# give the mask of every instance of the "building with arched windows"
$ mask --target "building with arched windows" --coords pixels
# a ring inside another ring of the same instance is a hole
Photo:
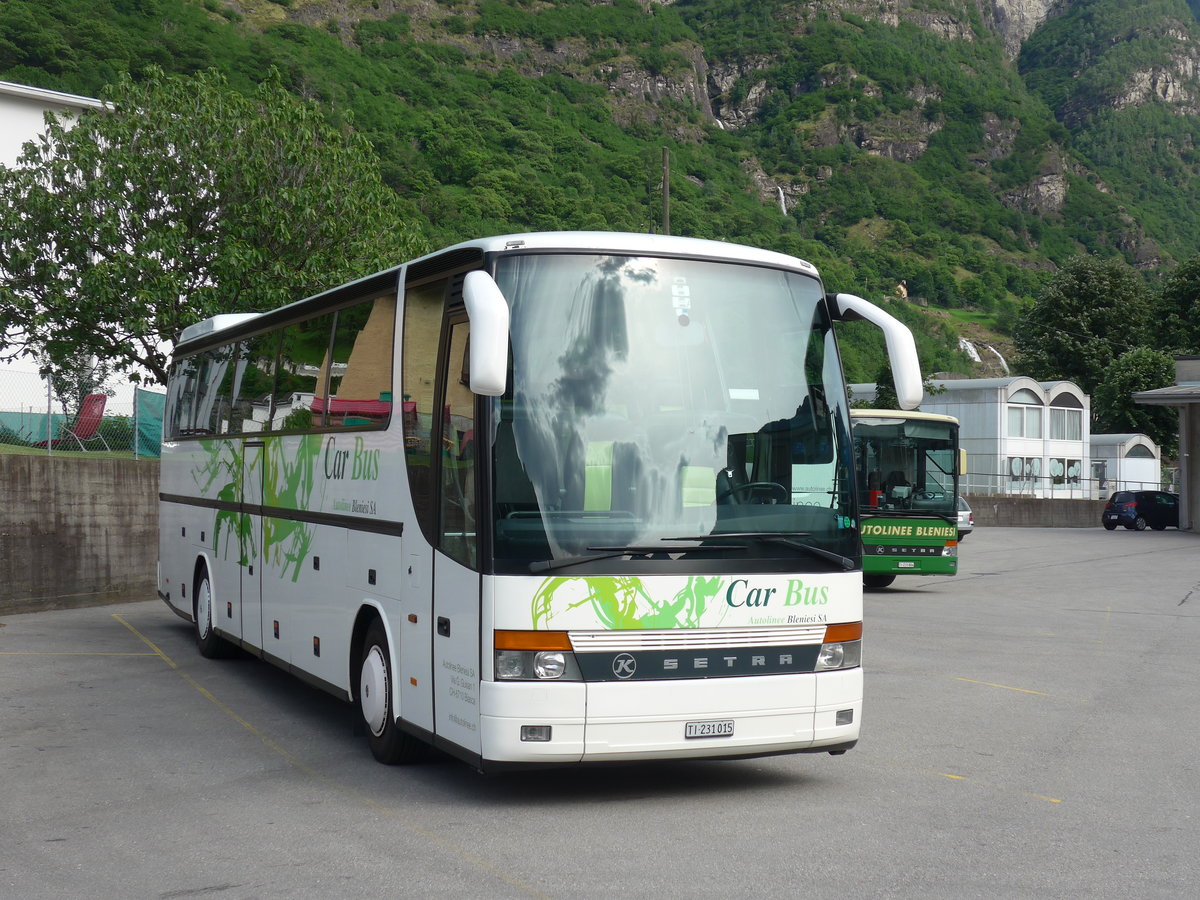
[[[1090,433],[1090,398],[1078,385],[1068,381],[1040,382],[1022,375],[990,379],[950,379],[933,382],[920,407],[921,411],[955,416],[960,422],[960,441],[968,456],[968,472],[962,482],[963,494],[1018,495],[1045,498],[1098,499],[1125,481],[1149,488],[1159,487],[1159,450],[1145,435],[1101,436]],[[851,385],[852,400],[874,400],[875,384]]]
[[[1092,475],[1101,491],[1118,490],[1156,490],[1164,487],[1175,489],[1164,483],[1159,448],[1146,434],[1115,434],[1091,435]]]

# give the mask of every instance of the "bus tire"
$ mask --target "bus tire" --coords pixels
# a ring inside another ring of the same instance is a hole
[[[237,649],[233,644],[218,635],[214,628],[214,607],[212,599],[211,582],[206,568],[201,567],[199,575],[195,583],[194,597],[195,599],[193,620],[197,648],[203,657],[211,659],[225,659],[235,657]]]
[[[371,751],[377,761],[389,765],[416,762],[425,757],[426,744],[401,730],[392,714],[394,682],[387,636],[381,621],[377,618],[372,621],[365,634],[360,657],[361,661],[356,699]]]
[[[864,574],[864,587],[870,590],[877,590],[885,588],[891,585],[895,581],[896,575],[868,574]]]

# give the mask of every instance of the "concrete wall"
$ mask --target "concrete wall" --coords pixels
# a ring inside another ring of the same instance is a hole
[[[130,460],[0,454],[0,614],[154,598],[156,589],[159,468],[157,460]],[[969,496],[977,526],[1098,527],[1104,501]]]
[[[90,459],[74,457],[0,454],[0,614],[152,598],[156,596],[159,464],[157,460]]]
[[[967,501],[974,513],[976,526],[1039,527],[1099,527],[1106,500],[1056,499],[1041,499],[1028,497],[978,496],[966,496]]]

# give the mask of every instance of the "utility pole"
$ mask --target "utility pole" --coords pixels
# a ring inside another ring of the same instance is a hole
[[[663,206],[662,215],[662,232],[665,236],[670,234],[670,215],[669,192],[670,158],[669,148],[662,147],[662,202]]]

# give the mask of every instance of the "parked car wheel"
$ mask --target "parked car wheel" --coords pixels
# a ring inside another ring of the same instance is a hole
[[[1102,525],[1106,530],[1111,531],[1115,530],[1117,526],[1113,523],[1106,522]]]

